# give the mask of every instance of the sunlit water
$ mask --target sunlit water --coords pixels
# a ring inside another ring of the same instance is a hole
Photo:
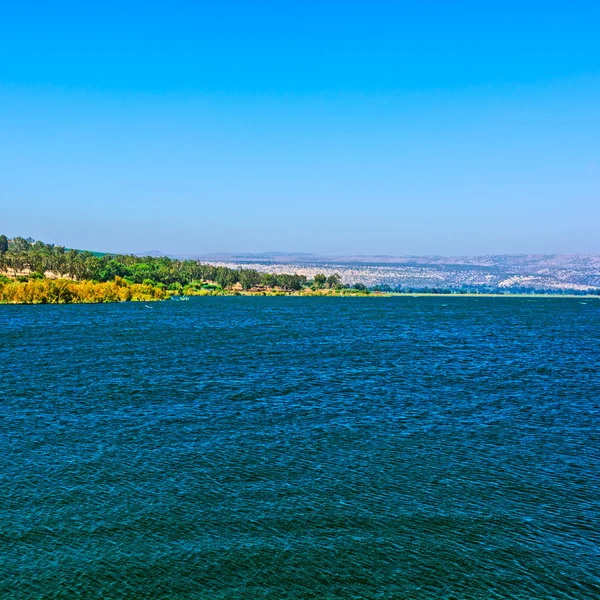
[[[0,306],[0,598],[273,598],[529,598],[600,598],[600,300],[479,298],[312,299],[308,298],[196,298],[187,302],[70,306]]]

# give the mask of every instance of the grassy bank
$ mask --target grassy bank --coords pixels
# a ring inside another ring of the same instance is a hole
[[[295,291],[284,290],[279,288],[257,288],[248,290],[238,287],[223,288],[216,285],[204,286],[188,286],[175,290],[169,290],[164,285],[152,283],[136,284],[119,277],[109,282],[79,281],[64,279],[16,279],[0,276],[0,304],[52,304],[120,302],[129,301],[149,301],[166,300],[172,297],[178,298],[181,294],[188,296],[290,296],[323,297],[385,295],[365,291],[353,290],[319,289],[305,288]]]
[[[163,300],[169,297],[168,292],[160,287],[143,284],[132,284],[118,278],[111,282],[75,281],[63,279],[44,279],[25,281],[18,281],[1,278],[0,283],[0,303],[9,304],[56,304],[79,303],[97,303],[131,301],[148,301]]]
[[[257,296],[270,297],[287,296],[310,297],[383,297],[492,298],[563,298],[598,299],[598,296],[587,295],[549,294],[493,294],[453,293],[449,294],[435,293],[387,293],[374,291],[347,289],[316,289],[308,287],[295,291],[291,291],[274,288],[258,288],[250,290],[212,286],[206,288],[186,287],[178,291],[168,290],[165,286],[147,283],[141,284],[131,283],[119,277],[110,282],[78,281],[63,279],[36,279],[25,281],[20,281],[0,276],[0,304],[46,304],[99,303],[136,301],[151,301],[166,300],[172,297],[177,299],[181,293],[187,296]]]

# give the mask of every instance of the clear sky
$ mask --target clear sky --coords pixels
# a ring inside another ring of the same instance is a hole
[[[93,250],[180,253],[289,251],[344,254],[600,253],[600,1],[351,1],[106,1],[0,0],[0,232]]]

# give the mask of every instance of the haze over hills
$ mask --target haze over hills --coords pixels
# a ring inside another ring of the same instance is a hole
[[[525,254],[515,255],[510,254],[475,256],[392,256],[388,255],[324,256],[308,253],[265,252],[261,253],[221,253],[188,255],[178,257],[198,260],[219,266],[235,267],[250,266],[261,272],[284,273],[296,272],[311,278],[317,273],[330,274],[339,273],[344,283],[362,283],[369,287],[376,286],[428,288],[486,287],[515,291],[519,289],[575,291],[581,291],[600,288],[600,255]]]

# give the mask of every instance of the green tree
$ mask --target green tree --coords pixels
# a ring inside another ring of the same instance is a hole
[[[260,274],[256,271],[252,269],[242,269],[239,273],[239,281],[242,285],[243,289],[248,290],[256,286],[260,283],[261,279]]]
[[[277,287],[278,283],[277,277],[272,274],[268,273],[263,273],[260,279],[260,285],[269,288]]]
[[[13,270],[13,276],[16,277],[20,271],[24,270],[25,264],[25,259],[26,255],[23,253],[16,252],[12,249],[3,256],[6,266]]]
[[[327,278],[324,274],[316,274],[314,278],[314,283],[316,287],[321,288],[326,284]]]
[[[239,273],[236,271],[222,266],[218,266],[216,272],[215,281],[223,288],[228,288],[232,286],[239,281]]]
[[[8,240],[6,236],[4,235],[0,235],[0,254],[5,254],[8,250]]]
[[[341,277],[336,272],[328,277],[327,276],[326,285],[329,288],[336,289],[340,287],[341,285]]]
[[[111,258],[106,264],[99,274],[99,281],[111,281],[115,279],[115,277],[127,277],[130,273],[129,268],[119,261],[115,260]]]
[[[296,274],[279,274],[277,278],[279,286],[286,290],[291,291],[297,291],[301,289],[307,282],[305,276]]]
[[[15,237],[12,241],[11,245],[11,249],[17,253],[24,253],[28,251],[31,245],[29,241],[22,237]]]
[[[46,269],[47,262],[47,258],[45,254],[41,249],[37,248],[33,248],[28,254],[27,263],[29,268],[31,272],[35,272],[39,273],[43,275]]]

